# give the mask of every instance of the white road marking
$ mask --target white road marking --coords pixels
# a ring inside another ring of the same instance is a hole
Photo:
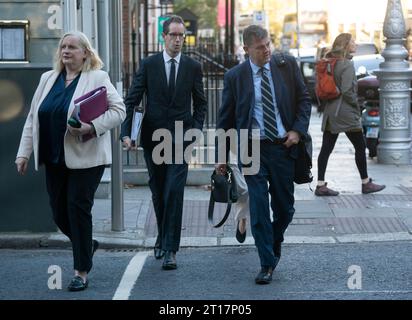
[[[147,252],[138,252],[132,259],[129,263],[125,271],[117,289],[112,299],[113,300],[128,300],[131,292],[141,272],[144,265],[146,259],[150,252],[146,251]]]

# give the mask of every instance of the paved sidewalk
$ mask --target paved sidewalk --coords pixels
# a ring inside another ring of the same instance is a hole
[[[406,166],[384,165],[378,164],[376,159],[368,159],[368,173],[376,182],[388,186],[381,193],[366,195],[361,194],[361,183],[354,159],[354,149],[344,134],[339,137],[334,151],[329,160],[326,178],[330,187],[340,192],[339,197],[316,197],[307,185],[296,185],[296,212],[294,218],[285,235],[285,243],[326,243],[376,241],[412,241],[412,165]],[[106,248],[119,247],[138,247],[145,248],[154,246],[156,234],[156,225],[154,211],[150,200],[151,196],[148,186],[127,186],[124,191],[124,218],[125,232],[111,232],[111,199],[96,199],[93,211],[94,235]],[[223,246],[240,245],[234,238],[236,227],[232,214],[222,228],[214,229],[207,222],[207,210],[210,193],[205,186],[186,188],[184,208],[181,247],[202,246]],[[59,233],[50,234],[0,234],[0,244],[20,243],[27,245],[39,243],[43,246],[68,245],[67,237]],[[317,158],[321,144],[322,134],[320,129],[321,119],[313,108],[310,130],[313,138],[314,151],[313,156],[314,167],[313,172],[316,181],[317,169]],[[249,226],[248,226],[246,242],[242,245],[254,245]],[[217,218],[223,214],[224,207],[217,205]],[[310,187],[315,188],[315,180]]]

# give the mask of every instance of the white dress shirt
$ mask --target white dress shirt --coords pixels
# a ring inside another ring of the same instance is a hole
[[[180,53],[174,58],[172,58],[164,49],[163,54],[163,56],[165,65],[165,69],[167,78],[167,82],[169,83],[170,72],[171,66],[171,61],[169,60],[173,59],[176,61],[175,64],[176,71],[175,74],[176,77],[175,80],[176,81],[178,73],[178,71],[180,63],[181,53]]]
[[[252,104],[253,111],[252,116],[252,124],[251,129],[260,129],[260,137],[261,139],[265,138],[265,134],[263,116],[263,110],[261,90],[261,84],[262,76],[260,70],[261,68],[256,65],[249,59],[252,70],[253,76],[255,98]],[[274,84],[271,73],[270,68],[270,64],[268,61],[263,67],[268,71],[267,73],[271,90],[276,118],[279,139],[286,136],[286,130],[282,122],[282,121],[275,97],[275,93]]]

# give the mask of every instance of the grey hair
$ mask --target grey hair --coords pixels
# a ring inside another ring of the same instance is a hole
[[[256,25],[250,25],[244,30],[243,35],[243,41],[245,46],[250,46],[254,40],[254,39],[258,39],[259,40],[264,39],[268,37],[268,31],[260,26]]]

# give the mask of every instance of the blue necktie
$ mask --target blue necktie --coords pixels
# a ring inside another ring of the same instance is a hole
[[[175,78],[176,72],[175,59],[172,59],[170,60],[171,64],[169,80],[168,88],[169,92],[169,100],[171,101],[173,98],[175,90]]]
[[[278,132],[274,105],[273,98],[269,81],[268,77],[264,68],[260,68],[262,76],[261,85],[262,104],[263,110],[263,116],[265,132],[265,136],[273,142],[278,136]]]

